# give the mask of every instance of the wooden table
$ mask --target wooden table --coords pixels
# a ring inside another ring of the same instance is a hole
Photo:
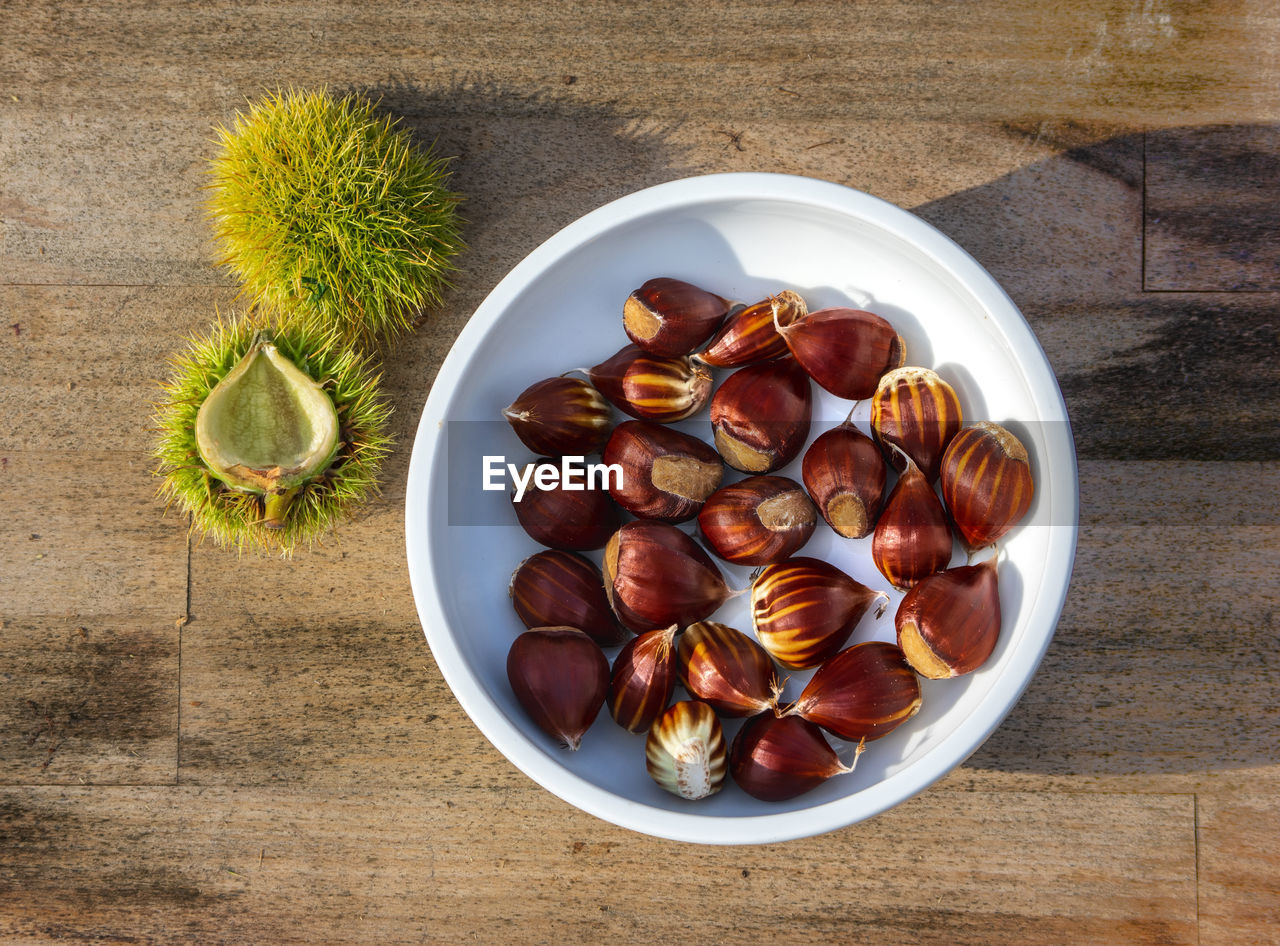
[[[1229,944],[1280,942],[1278,589],[1280,178],[1280,17],[1272,0],[907,3],[350,3],[11,2],[3,3],[0,56],[0,928],[3,943],[378,943],[747,942]],[[739,170],[781,171],[835,180],[910,208],[967,247],[1007,288],[1040,337],[1068,400],[1080,458],[1081,532],[1073,586],[1052,646],[1026,696],[982,750],[937,786],[881,817],[822,837],[772,846],[708,849],[655,840],[594,820],[538,788],[493,749],[458,708],[426,648],[406,578],[402,517],[409,446],[433,373],[471,311],[511,266],[562,225],[624,192],[686,175]],[[290,563],[232,555],[188,540],[184,522],[154,500],[148,411],[168,355],[234,301],[234,284],[216,267],[200,205],[213,128],[268,87],[325,85],[369,93],[456,159],[455,184],[467,194],[468,249],[455,291],[385,367],[399,441],[380,498],[333,542]]]

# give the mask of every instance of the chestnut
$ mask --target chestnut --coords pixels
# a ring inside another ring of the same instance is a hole
[[[716,448],[730,466],[747,473],[769,473],[789,463],[799,454],[807,438],[812,411],[812,393],[808,375],[795,359],[784,358],[739,368],[723,382],[711,398],[710,416]]]
[[[603,451],[602,462],[621,468],[621,477],[611,477],[610,494],[621,507],[641,518],[651,518],[673,523],[685,521],[697,515],[704,501],[719,487],[725,467],[719,455],[710,445],[686,433],[649,421],[630,420],[619,424],[614,430]]]
[[[629,295],[624,304],[623,313],[624,330],[631,341],[652,354],[668,357],[686,355],[694,351],[715,333],[732,305],[728,300],[685,281],[668,277],[651,278]]]
[[[688,418],[699,411],[707,403],[712,387],[711,373],[705,368],[695,365],[689,357],[663,357],[646,352],[637,345],[631,344],[624,347],[604,362],[586,370],[591,383],[615,406],[632,417],[664,423],[671,423]]]
[[[698,515],[699,528],[714,553],[727,561],[748,566],[766,565],[789,557],[799,551],[813,534],[817,523],[817,512],[802,486],[789,478],[775,475],[750,476],[738,482],[720,487],[706,501]]]
[[[941,491],[962,542],[971,551],[990,545],[1004,536],[1023,518],[1030,507],[1034,492],[1034,484],[1026,448],[1017,437],[1001,425],[991,422],[979,422],[960,431],[952,440],[942,458]]]

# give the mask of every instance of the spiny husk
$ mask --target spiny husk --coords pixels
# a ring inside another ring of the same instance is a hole
[[[162,385],[163,398],[155,410],[157,475],[163,478],[157,494],[190,517],[191,532],[212,538],[218,546],[290,556],[299,545],[309,547],[378,490],[378,474],[393,442],[387,428],[391,407],[380,395],[380,375],[372,370],[369,360],[341,344],[335,332],[311,323],[278,322],[258,312],[226,321],[220,316],[208,335],[192,338],[187,349],[171,358],[171,375]],[[264,525],[262,496],[230,488],[211,475],[201,459],[195,440],[195,420],[201,404],[220,380],[240,361],[263,330],[270,333],[278,350],[324,387],[333,400],[338,415],[342,445],[330,466],[297,492],[280,529]]]
[[[448,189],[448,160],[415,145],[407,132],[373,103],[354,94],[336,98],[325,91],[288,91],[270,93],[216,132],[221,151],[212,163],[208,213],[227,268],[243,283],[247,296],[269,302],[288,317],[317,318],[336,327],[345,338],[363,343],[392,337],[411,328],[422,307],[439,304],[453,266],[451,258],[463,248],[457,206],[462,197]]]

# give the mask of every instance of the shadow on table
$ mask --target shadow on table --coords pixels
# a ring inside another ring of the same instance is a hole
[[[423,144],[433,144],[438,153],[453,158],[452,187],[466,196],[461,208],[466,246],[443,308],[426,313],[418,330],[398,344],[395,357],[385,360],[386,388],[395,395],[397,410],[392,422],[400,442],[410,443],[434,373],[464,323],[504,274],[551,235],[594,208],[640,188],[694,174],[687,149],[677,142],[674,128],[614,105],[572,101],[570,76],[551,77],[562,88],[536,92],[509,89],[489,81],[460,80],[448,86],[419,83],[406,76],[335,92],[354,91],[376,100]],[[410,451],[398,450],[389,463],[389,477],[403,479]]]
[[[976,769],[1070,775],[1194,773],[1273,764],[1280,721],[1280,660],[1276,622],[1280,540],[1274,513],[1280,451],[1280,373],[1275,356],[1280,328],[1275,294],[1256,290],[1280,288],[1276,235],[1280,225],[1280,124],[1170,129],[1061,145],[1060,153],[991,182],[913,209],[969,250],[1003,284],[1037,332],[1056,371],[1071,416],[1081,469],[1081,531],[1072,588],[1054,642],[1023,699],[967,766]]]
[[[1067,401],[1082,470],[1082,520],[1074,581],[1054,642],[1023,699],[968,765],[975,769],[1066,775],[1196,773],[1272,763],[1280,701],[1280,648],[1276,647],[1274,574],[1280,566],[1273,492],[1260,493],[1256,479],[1280,454],[1280,387],[1274,295],[1230,289],[1280,286],[1267,239],[1275,233],[1278,126],[1226,126],[1091,138],[1089,130],[1068,128],[1054,155],[985,184],[913,209],[972,253],[1005,286],[1042,341]],[[378,97],[417,134],[458,159],[454,185],[466,195],[468,251],[445,311],[433,314],[387,365],[402,442],[409,443],[434,372],[466,318],[503,274],[548,236],[588,211],[635,189],[699,172],[673,130],[612,106],[567,102],[564,95],[531,96],[479,83],[430,90],[407,80],[357,90]],[[390,475],[403,483],[409,450],[398,451]],[[1170,461],[1155,467],[1122,461]]]

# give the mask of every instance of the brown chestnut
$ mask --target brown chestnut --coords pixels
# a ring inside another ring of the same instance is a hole
[[[802,367],[791,357],[742,367],[729,375],[712,396],[710,414],[716,448],[730,466],[747,473],[767,473],[786,465],[798,455],[807,437],[812,411],[812,393],[809,379]]]
[[[847,421],[818,436],[805,452],[802,465],[802,475],[806,488],[821,514],[837,533],[848,538],[862,538],[871,532],[879,515],[883,502],[887,479],[887,468],[880,451],[871,438]]]
[[[664,423],[671,423],[688,418],[699,411],[706,403],[711,394],[712,380],[710,372],[685,356],[667,357],[650,354],[635,344],[626,346],[605,361],[587,370],[590,381],[612,404],[632,417]]]
[[[970,552],[989,545],[1006,535],[1026,514],[1033,498],[1034,486],[1027,450],[1018,438],[1001,425],[991,422],[979,422],[962,430],[954,437],[942,459],[941,487],[943,497],[962,541]]]
[[[685,521],[697,515],[704,502],[719,487],[725,467],[718,453],[707,443],[686,433],[653,422],[632,420],[618,424],[603,451],[603,463],[619,467],[622,475],[610,478],[610,494],[620,506],[638,517],[651,518],[673,523]]]
[[[714,553],[727,561],[742,565],[757,566],[780,561],[798,552],[812,536],[817,524],[816,510],[801,485],[786,477],[774,475],[749,476],[738,482],[719,487],[706,501],[698,515],[699,528]]]
[[[651,278],[629,295],[624,304],[623,315],[624,330],[631,341],[652,354],[670,357],[690,354],[715,333],[730,308],[731,302],[685,281],[668,277]]]
[[[789,353],[786,344],[774,325],[789,325],[808,311],[802,296],[789,290],[784,290],[757,303],[730,312],[720,328],[703,351],[694,355],[694,359],[714,367],[731,368],[782,357]]]

